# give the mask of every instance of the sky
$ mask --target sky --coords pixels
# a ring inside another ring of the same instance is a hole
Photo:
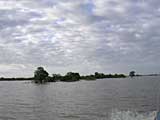
[[[123,73],[127,74],[134,69],[138,73],[144,74],[153,73],[160,73],[160,0],[0,0],[0,76],[5,77],[22,77],[33,76],[34,70],[39,66],[43,66],[50,74],[55,73],[59,73],[64,74],[69,71],[78,72],[82,74],[88,74],[96,72],[113,73]]]

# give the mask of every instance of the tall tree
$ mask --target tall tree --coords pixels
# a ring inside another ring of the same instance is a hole
[[[41,83],[45,82],[45,80],[48,76],[49,75],[47,71],[43,69],[45,68],[42,67],[38,67],[36,71],[35,69],[34,75],[34,79],[36,83]]]
[[[131,71],[129,74],[130,77],[134,77],[135,75],[135,71]]]

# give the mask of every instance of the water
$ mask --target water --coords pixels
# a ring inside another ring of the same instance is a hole
[[[51,83],[43,85],[38,85],[25,81],[21,82],[17,81],[9,82],[8,81],[0,82],[0,120],[153,120],[155,116],[155,112],[157,109],[158,103],[158,99],[160,92],[160,77],[138,77],[131,79],[132,78],[118,79],[105,79],[94,81],[86,81],[72,82],[68,83],[62,82]]]

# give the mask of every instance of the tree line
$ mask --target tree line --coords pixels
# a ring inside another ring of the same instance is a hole
[[[49,76],[49,74],[43,67],[39,67],[35,70],[34,75],[34,82],[37,83],[51,82],[62,81],[67,82],[78,81],[82,79],[87,80],[93,80],[107,78],[123,78],[127,77],[123,74],[107,74],[95,72],[93,75],[85,75],[81,76],[79,73],[73,72],[69,72],[65,75],[57,74],[52,74],[52,76]]]
[[[88,75],[82,75],[82,77],[79,73],[75,72],[68,72],[68,73],[64,75],[58,74],[52,74],[50,77],[49,74],[43,67],[37,67],[37,68],[34,73],[34,76],[33,77],[23,78],[25,77],[13,78],[6,78],[2,77],[1,76],[0,81],[23,81],[30,80],[36,83],[38,83],[53,82],[60,81],[69,82],[83,80],[93,80],[107,78],[123,78],[127,77],[126,75],[122,74],[107,74],[96,72],[94,74]],[[135,71],[131,71],[129,74],[130,77],[140,76],[142,75],[135,74]]]

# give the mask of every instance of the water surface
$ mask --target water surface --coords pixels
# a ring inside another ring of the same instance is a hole
[[[138,77],[131,79],[132,78],[118,79],[103,79],[95,81],[91,81],[67,82],[61,82],[51,83],[43,85],[38,85],[25,81],[22,82],[18,81],[12,81],[14,82],[6,81],[0,82],[0,120],[154,120],[155,112],[158,108],[160,92],[160,77]]]

